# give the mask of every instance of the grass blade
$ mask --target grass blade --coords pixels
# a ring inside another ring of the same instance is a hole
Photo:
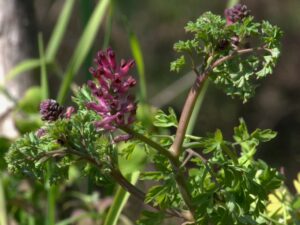
[[[10,71],[6,76],[6,81],[13,79],[19,75],[19,74],[24,73],[30,70],[32,70],[39,67],[40,65],[40,59],[28,59],[23,61],[17,65],[11,70]]]
[[[103,0],[98,3],[79,41],[71,59],[68,66],[65,74],[64,79],[60,87],[57,99],[59,103],[63,103],[65,100],[69,90],[72,81],[75,75],[78,71],[81,66],[91,47],[104,16],[107,8],[109,4],[110,0]]]
[[[116,225],[120,216],[121,213],[130,195],[129,193],[122,188],[120,187],[118,187],[114,199],[112,206],[111,206],[107,215],[105,219],[104,225]],[[133,185],[134,184],[137,182],[140,173],[139,171],[135,171],[128,176],[127,177]]]
[[[113,20],[114,6],[113,1],[110,5],[109,10],[107,17],[107,20],[105,26],[105,30],[104,39],[102,47],[102,49],[106,49],[109,45],[110,38],[111,36],[112,24]]]
[[[40,60],[40,65],[41,81],[42,99],[47,99],[49,95],[48,82],[46,67],[46,60],[44,51],[44,47],[42,35],[40,32],[38,35],[38,45]]]
[[[136,63],[139,76],[140,90],[140,100],[143,104],[146,101],[147,95],[146,83],[145,76],[144,62],[142,52],[137,36],[132,32],[130,32],[129,37],[131,50]]]
[[[61,12],[57,22],[53,31],[51,37],[47,46],[46,54],[46,58],[47,62],[52,62],[54,59],[56,55],[64,35],[69,21],[71,16],[73,7],[75,2],[75,0],[66,0],[64,4],[64,6]]]

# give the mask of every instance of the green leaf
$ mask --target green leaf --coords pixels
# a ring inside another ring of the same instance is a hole
[[[140,92],[141,102],[145,102],[147,97],[146,80],[145,76],[144,61],[142,52],[140,44],[136,35],[132,32],[131,31],[129,37],[131,50],[136,63],[139,76]]]
[[[150,180],[159,181],[164,179],[164,174],[162,172],[158,171],[152,171],[150,172],[146,172],[142,173],[140,179],[143,180]]]
[[[204,148],[202,152],[206,154],[209,153],[213,151],[221,149],[221,147],[223,143],[223,137],[222,132],[218,129],[217,129],[214,135],[209,135],[209,136],[204,138],[199,141],[201,147],[202,146]]]
[[[154,117],[153,125],[157,127],[177,127],[178,125],[177,117],[176,116],[175,111],[171,108],[168,109],[169,114],[165,114],[162,110],[158,110]]]
[[[181,57],[172,62],[171,63],[170,67],[170,71],[174,71],[178,73],[184,66],[186,62],[185,59],[184,55],[183,57],[182,55]]]
[[[247,127],[245,121],[242,119],[240,119],[239,122],[240,122],[239,126],[235,127],[234,130],[234,138],[238,143],[239,141],[239,143],[249,139],[250,135],[249,135]]]
[[[222,17],[218,15],[214,15],[214,14],[210,12],[206,12],[195,21],[197,22],[190,22],[186,25],[185,30],[188,32],[194,33],[197,41],[199,40],[200,41],[204,43],[204,45],[208,45],[208,43],[212,43],[210,44],[215,45],[221,40],[226,38],[226,32],[228,32],[224,29],[225,27],[226,21]]]
[[[124,175],[129,174],[136,171],[140,171],[144,168],[146,160],[146,154],[144,150],[140,145],[136,145],[136,143],[131,143],[133,144],[127,143],[121,145],[125,146],[126,147],[121,147],[122,150],[118,160],[120,169]],[[125,156],[123,153],[124,153],[123,150],[128,151],[132,151],[131,153],[125,152]],[[128,155],[128,154],[130,154],[129,158]]]
[[[157,212],[143,211],[142,214],[141,218],[137,221],[137,225],[161,225],[163,221],[164,217],[163,213],[161,212]]]
[[[252,137],[256,139],[261,142],[267,142],[273,139],[277,136],[277,132],[273,131],[269,129],[264,130],[258,129],[257,129],[251,134],[251,138]]]

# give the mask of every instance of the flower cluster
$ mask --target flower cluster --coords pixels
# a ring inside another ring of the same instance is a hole
[[[44,121],[52,122],[55,121],[60,118],[64,118],[69,119],[74,112],[75,112],[75,108],[72,106],[70,106],[65,109],[65,107],[59,105],[59,104],[56,100],[50,99],[46,99],[40,103],[40,109],[41,119]]]
[[[224,13],[226,18],[227,25],[231,25],[232,24],[240,21],[246,17],[248,17],[250,14],[250,10],[248,10],[247,6],[242,4],[237,4],[232,8],[226,9]]]
[[[55,121],[63,115],[64,107],[60,106],[59,103],[52,99],[48,99],[43,101],[40,103],[40,109],[41,119],[44,121]]]
[[[95,59],[96,67],[90,69],[91,74],[96,78],[97,82],[92,81],[88,81],[88,85],[96,101],[87,103],[87,108],[96,111],[102,118],[102,120],[95,123],[97,129],[103,129],[107,131],[113,131],[118,127],[128,125],[134,123],[137,105],[134,97],[128,93],[130,89],[136,85],[136,81],[132,76],[128,75],[129,70],[133,67],[135,61],[131,60],[128,61],[122,60],[119,66],[116,62],[115,54],[110,48],[105,52],[99,51]]]

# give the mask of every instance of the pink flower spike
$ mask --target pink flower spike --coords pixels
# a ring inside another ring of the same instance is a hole
[[[96,112],[101,114],[102,113],[106,113],[110,111],[105,107],[104,107],[101,105],[91,102],[89,103],[87,103],[86,106],[87,108],[92,110]]]
[[[97,84],[91,81],[87,82],[90,89],[91,89],[92,95],[96,97],[96,101],[86,104],[86,108],[93,110],[102,117],[102,120],[95,123],[96,129],[103,129],[110,132],[114,131],[118,126],[125,125],[129,125],[134,122],[136,111],[136,105],[135,98],[130,96],[128,92],[136,83],[136,81],[133,77],[128,75],[129,70],[134,66],[134,60],[124,61],[126,60],[121,60],[121,66],[117,66],[115,54],[111,49],[107,49],[106,52],[99,51],[95,61],[97,65],[92,69],[89,70],[97,80]]]

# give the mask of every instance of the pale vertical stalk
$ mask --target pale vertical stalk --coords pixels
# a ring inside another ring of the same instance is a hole
[[[0,174],[1,175],[0,178],[0,225],[6,225],[8,224],[6,208],[6,202],[4,189],[3,184],[2,178],[3,174]]]

